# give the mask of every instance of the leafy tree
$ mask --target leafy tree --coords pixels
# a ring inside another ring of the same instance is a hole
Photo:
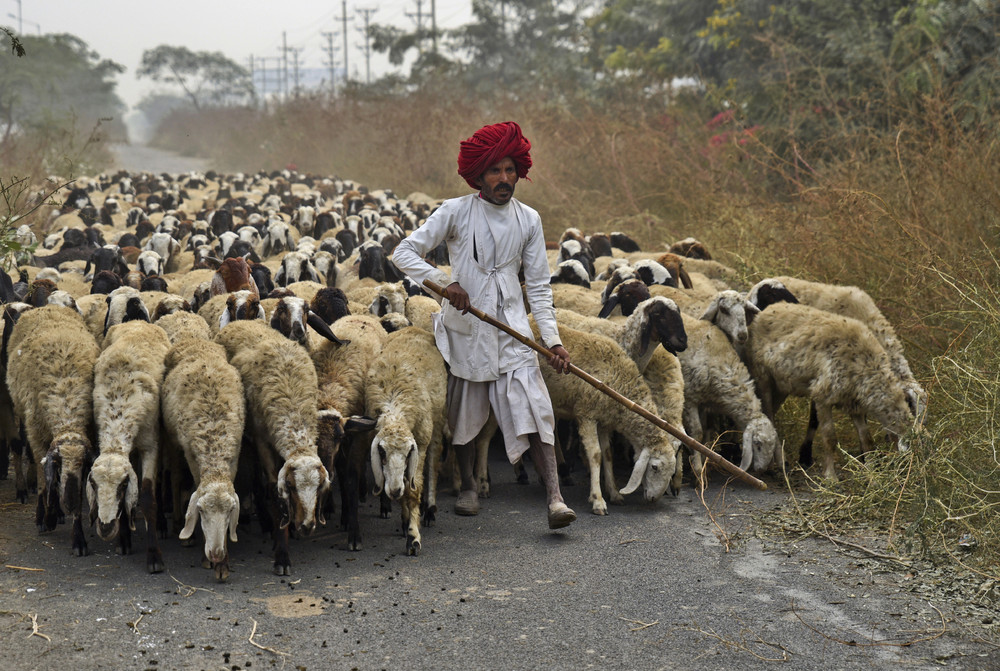
[[[88,125],[102,118],[115,117],[120,120],[124,105],[115,93],[115,76],[125,70],[124,66],[102,58],[78,37],[67,34],[24,36],[19,41],[31,56],[21,59],[8,52],[0,53],[0,126],[3,130],[3,140],[8,141],[13,133],[41,126],[69,126],[80,120]]]
[[[185,47],[162,45],[143,53],[140,67],[137,73],[138,77],[148,77],[154,81],[177,84],[197,111],[207,104],[239,104],[251,101],[255,94],[249,71],[219,52],[193,52]]]

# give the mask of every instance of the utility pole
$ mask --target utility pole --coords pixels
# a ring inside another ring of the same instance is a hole
[[[436,55],[438,50],[437,43],[436,11],[436,0],[430,0],[431,8],[431,20],[432,42],[432,52]]]
[[[422,12],[422,0],[416,0],[416,4],[417,10],[415,14],[408,12],[404,12],[409,18],[414,19],[416,25],[417,41],[418,53],[423,54],[423,20],[424,16]]]
[[[363,16],[364,27],[361,31],[364,37],[365,41],[364,45],[361,49],[365,56],[366,68],[366,84],[370,84],[370,45],[369,28],[371,15],[378,9],[372,8],[366,8],[364,9],[356,9],[357,12]]]
[[[335,67],[336,63],[334,53],[335,55],[336,48],[332,42],[337,33],[332,32],[321,32],[321,35],[327,40],[327,44],[324,50],[327,55],[327,62],[325,63],[329,69],[329,81],[330,95],[332,96],[335,91]]]
[[[257,96],[256,84],[255,79],[255,63],[254,56],[251,54],[248,58],[248,67],[253,98],[256,100]]]
[[[283,30],[282,37],[282,48],[280,46],[282,62],[282,78],[281,87],[284,100],[287,100],[288,96],[288,59],[287,55],[288,51],[286,32]]]
[[[338,17],[342,24],[343,47],[344,61],[344,82],[345,86],[349,79],[348,62],[347,24],[348,20],[353,20],[354,16],[348,16],[346,10],[346,0],[342,0],[342,13],[341,17]]]

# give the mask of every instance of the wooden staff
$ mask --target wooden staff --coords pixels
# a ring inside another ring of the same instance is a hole
[[[672,435],[690,448],[701,453],[717,467],[761,490],[767,490],[767,484],[751,475],[650,411],[637,404],[588,373],[571,363],[568,370],[594,387]],[[505,324],[499,321],[470,305],[469,312],[481,320],[501,330],[550,359],[554,356],[549,350]],[[447,298],[444,288],[427,278],[422,284],[442,297]]]

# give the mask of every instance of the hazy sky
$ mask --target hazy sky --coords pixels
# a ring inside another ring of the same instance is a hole
[[[137,80],[135,76],[143,51],[164,44],[185,46],[194,51],[220,51],[241,65],[248,66],[250,55],[254,56],[259,67],[263,56],[266,68],[277,68],[281,54],[282,32],[286,33],[288,47],[299,49],[300,74],[304,77],[307,68],[326,70],[326,39],[320,33],[334,31],[335,59],[341,67],[343,62],[341,26],[342,0],[221,1],[215,0],[168,0],[161,2],[136,0],[0,0],[0,22],[17,30],[19,9],[25,34],[70,33],[77,35],[103,58],[109,58],[125,66],[127,71],[119,76],[118,95],[129,105],[133,105],[158,85],[147,79]],[[348,30],[348,62],[352,78],[363,79],[365,75],[364,57],[360,48],[364,42],[359,29],[364,23],[358,9],[375,9],[370,21],[412,28],[415,24],[417,0],[347,0]],[[455,28],[471,20],[471,0],[436,0],[437,28]],[[371,61],[372,79],[394,69],[383,56],[373,54]],[[422,0],[421,14],[430,13],[430,0]],[[270,81],[277,82],[272,72]]]

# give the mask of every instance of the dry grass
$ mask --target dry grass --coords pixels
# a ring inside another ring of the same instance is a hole
[[[691,234],[706,243],[720,259],[736,267],[747,284],[768,275],[785,274],[860,286],[871,294],[902,337],[913,369],[931,395],[926,435],[909,454],[880,452],[861,463],[846,457],[841,485],[815,484],[814,513],[839,519],[883,526],[897,551],[946,556],[963,533],[974,534],[979,546],[961,561],[990,572],[1000,558],[1000,469],[996,452],[1000,346],[1000,266],[992,252],[1000,242],[1000,146],[995,132],[966,133],[946,114],[947,104],[927,101],[920,119],[898,121],[892,134],[880,135],[831,120],[821,146],[786,149],[794,144],[782,131],[762,129],[751,137],[735,125],[709,129],[706,115],[683,111],[655,114],[599,111],[584,104],[494,103],[489,107],[438,91],[402,99],[302,100],[267,113],[216,111],[194,118],[175,116],[160,138],[161,146],[215,158],[226,169],[253,170],[295,163],[300,170],[350,177],[376,187],[448,197],[468,192],[454,170],[458,143],[481,124],[507,119],[517,119],[534,143],[532,184],[519,186],[519,195],[542,213],[550,239],[571,225],[588,232],[626,230],[650,250]],[[795,445],[805,420],[804,409],[794,405],[778,419],[787,444]],[[838,433],[848,446],[855,445],[850,427]]]

